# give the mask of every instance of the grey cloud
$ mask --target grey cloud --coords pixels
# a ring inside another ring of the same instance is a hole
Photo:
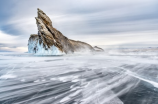
[[[97,33],[104,32],[106,33],[105,29],[101,30],[103,25],[106,28],[105,26],[112,25],[120,22],[120,26],[117,27],[119,28],[124,26],[125,25],[121,25],[121,22],[126,22],[139,21],[151,19],[156,19],[158,16],[156,6],[157,8],[157,3],[155,0],[151,0],[151,2],[148,1],[150,0],[140,1],[130,1],[126,2],[122,0],[117,1],[117,0],[108,1],[106,0],[101,0],[97,1],[97,2],[93,0],[89,1],[71,1],[73,0],[63,1],[59,0],[59,1],[52,0],[42,1],[38,0],[18,1],[15,0],[14,4],[16,4],[16,8],[15,6],[11,12],[16,13],[12,15],[12,21],[15,21],[19,19],[32,17],[33,18],[33,20],[36,15],[36,8],[42,8],[46,13],[47,14],[52,16],[65,15],[69,15],[62,18],[64,19],[58,22],[57,28],[62,29],[60,30],[68,34],[73,29],[74,33],[77,35],[79,31],[87,33],[86,32],[81,30],[92,30],[93,33]],[[2,28],[5,32],[10,33],[13,35],[30,34],[32,32],[28,30],[24,31],[23,29],[17,28],[16,29],[16,25],[21,23],[14,23],[16,24],[11,24],[3,25]],[[66,18],[68,18],[74,15],[75,15],[82,19],[82,21],[78,21],[77,19],[74,21],[70,21],[72,20],[66,21],[65,17]],[[125,30],[126,29],[120,31],[133,31],[133,28]],[[20,28],[28,28],[27,24],[24,24],[24,26]],[[115,30],[114,30],[110,32],[119,32]],[[35,27],[37,25],[31,25]],[[35,32],[35,29],[31,31]],[[26,21],[22,21],[20,22],[24,22]],[[150,28],[149,26],[149,30],[151,30]],[[84,27],[84,29],[81,28]],[[142,31],[142,29],[139,30]],[[109,33],[108,30],[107,33]],[[29,4],[29,9],[28,7]],[[77,26],[79,25],[80,27]],[[108,29],[111,30],[113,29]]]
[[[114,33],[124,32],[145,31],[157,30],[158,24],[158,11],[157,7],[158,5],[158,1],[154,0],[132,0],[128,1],[122,0],[85,0],[48,0],[44,1],[44,0],[7,0],[1,1],[0,8],[0,15],[1,13],[0,20],[1,24],[0,25],[0,30],[11,35],[18,36],[22,39],[28,39],[29,35],[33,33],[37,33],[36,20],[33,18],[37,16],[37,8],[41,8],[51,19],[53,22],[53,26],[59,30],[65,35],[71,38],[72,35],[78,36],[85,35],[96,35]],[[15,44],[18,46],[27,46],[27,40],[21,44]],[[14,44],[13,48],[16,45]],[[10,47],[12,46],[7,46]]]
[[[12,44],[0,43],[0,47],[7,47],[12,48],[16,48],[18,47],[13,44],[12,46]]]
[[[0,29],[6,33],[8,34],[15,35],[21,35],[22,33],[23,32],[18,30],[20,29],[16,29],[14,24],[5,24],[7,25],[3,25]]]

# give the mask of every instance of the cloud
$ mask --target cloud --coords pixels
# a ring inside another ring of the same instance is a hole
[[[16,4],[16,6],[10,11],[14,13],[8,20],[4,29],[5,32],[11,33],[14,35],[26,35],[34,33],[37,33],[37,30],[34,17],[36,16],[37,9],[38,7],[45,11],[48,16],[52,19],[53,23],[54,26],[62,32],[68,35],[72,33],[74,35],[79,35],[82,33],[96,33],[100,32],[109,33],[109,32],[108,30],[112,30],[113,28],[107,29],[105,32],[105,28],[108,28],[114,24],[115,27],[114,30],[110,32],[114,32],[118,32],[115,28],[119,28],[124,25],[125,22],[130,23],[128,22],[133,22],[136,24],[131,24],[136,26],[140,23],[138,22],[144,20],[145,22],[151,20],[156,20],[158,16],[157,11],[157,1],[155,0],[134,0],[130,1],[118,0],[97,0],[99,1],[93,0],[69,0],[65,1],[57,0],[59,1],[51,0],[44,1],[40,0],[35,0],[19,1],[15,0],[14,4]],[[120,31],[133,31],[133,26],[132,29],[126,29]],[[130,28],[130,24],[125,24]],[[144,26],[144,24],[143,23],[140,27]],[[11,27],[13,29],[11,29],[7,27]],[[148,28],[144,28],[145,30],[148,29]],[[88,30],[92,30],[91,32]],[[151,31],[150,26],[149,28]],[[142,29],[139,30],[142,31]],[[29,4],[29,9],[28,7]]]
[[[16,36],[12,36],[4,33],[5,32],[0,31],[0,43],[11,43],[9,44],[13,43],[13,45],[16,41],[17,37]]]
[[[158,31],[146,31],[142,32],[127,32],[113,33],[105,35],[106,34],[101,34],[97,36],[95,35],[86,36],[82,36],[78,37],[79,41],[81,39],[83,41],[90,43],[90,44],[95,46],[96,44],[99,45],[115,45],[120,46],[122,45],[127,46],[131,45],[130,46],[134,45],[132,46],[140,46],[144,44],[144,45],[148,45],[149,47],[149,45],[153,46],[158,45]],[[74,35],[73,39],[77,38]]]
[[[11,48],[15,46],[18,47],[27,47],[27,41],[31,33],[32,34],[36,34],[37,32],[36,20],[33,18],[37,16],[37,8],[42,9],[51,19],[53,23],[53,26],[63,33],[66,37],[87,42],[90,42],[91,44],[102,45],[106,45],[113,44],[117,45],[124,44],[134,44],[136,43],[135,39],[141,42],[141,37],[133,34],[142,33],[149,31],[148,36],[151,41],[155,38],[150,35],[155,34],[158,26],[158,16],[157,11],[158,13],[157,5],[158,7],[158,1],[154,0],[132,0],[128,1],[122,0],[81,0],[40,0],[15,0],[9,1],[11,0],[6,0],[1,2],[0,7],[0,11],[1,15],[0,20],[1,24],[0,25],[0,30],[3,31],[3,35],[5,33],[8,38],[5,39],[5,45]],[[129,34],[125,34],[124,39],[121,35],[125,33],[132,33],[132,36],[130,36],[133,40],[128,39]],[[148,41],[148,38],[145,38],[143,41],[150,44],[151,42]],[[112,37],[109,41],[106,37]],[[14,43],[13,45],[9,44],[10,42]],[[114,34],[117,34],[114,38]],[[4,39],[3,42],[0,42],[1,43],[4,43]],[[1,35],[0,38],[2,40]]]
[[[5,33],[0,30],[0,51],[16,51],[20,52],[18,51],[22,52],[26,52],[27,51],[27,47],[22,44],[26,44],[25,40],[26,41],[25,39],[21,39],[21,37],[15,36],[10,35]]]

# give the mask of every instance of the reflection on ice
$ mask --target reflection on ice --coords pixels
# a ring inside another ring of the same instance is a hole
[[[0,104],[124,104],[144,104],[148,103],[157,104],[158,102],[157,86],[158,80],[158,61],[156,55],[148,56],[150,55],[145,56],[131,55],[133,56],[121,55],[110,55],[103,53],[99,54],[83,55],[71,55],[39,57],[30,54],[0,53]]]

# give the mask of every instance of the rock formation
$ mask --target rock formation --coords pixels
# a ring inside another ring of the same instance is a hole
[[[69,39],[65,36],[59,31],[52,26],[52,21],[50,19],[42,10],[38,9],[38,15],[39,16],[35,17],[37,26],[38,28],[38,35],[36,34],[32,34],[29,39],[28,44],[28,52],[30,53],[34,53],[40,55],[58,55],[66,53],[67,54],[77,52],[84,51],[88,51],[95,52],[96,50],[90,45],[84,42],[78,41],[73,40]],[[97,51],[100,50],[98,51],[103,51],[103,49],[99,48],[97,48]]]

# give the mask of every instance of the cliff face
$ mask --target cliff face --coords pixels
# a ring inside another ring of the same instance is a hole
[[[50,19],[42,10],[38,9],[38,15],[39,16],[35,17],[37,26],[38,28],[38,35],[36,34],[31,35],[28,42],[28,51],[29,53],[33,53],[41,55],[58,55],[66,53],[66,54],[71,53],[82,51],[95,51],[95,48],[94,48],[90,45],[86,43],[79,41],[77,41],[69,39],[65,36],[59,31],[52,26],[52,21]],[[100,51],[102,51],[101,49]]]

